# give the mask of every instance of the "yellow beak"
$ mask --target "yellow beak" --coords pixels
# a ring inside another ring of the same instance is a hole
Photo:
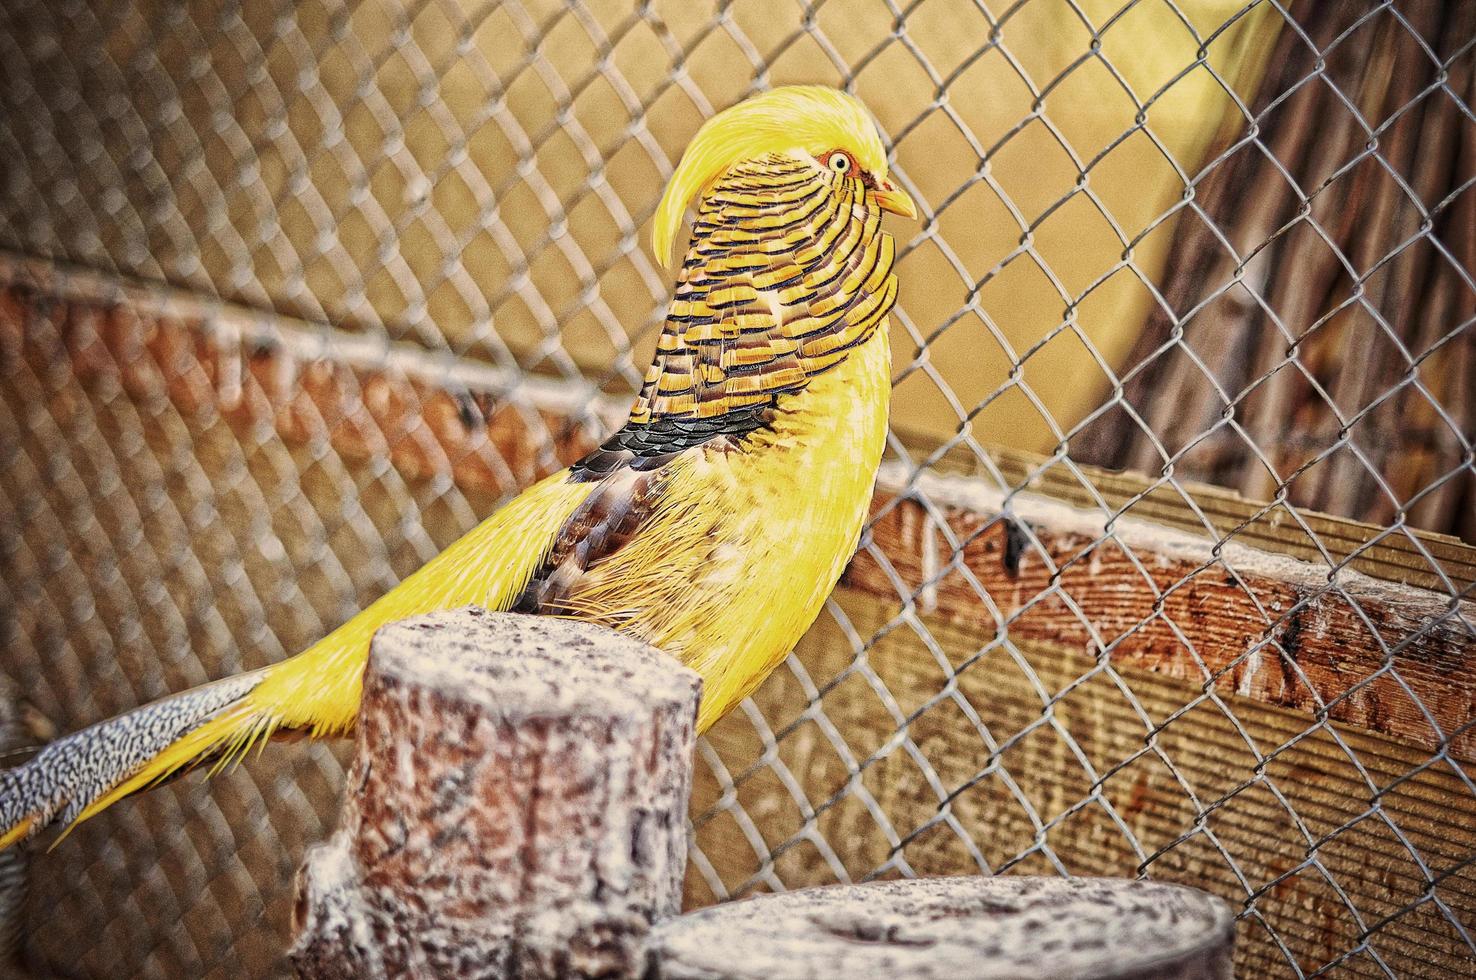
[[[880,208],[884,211],[899,215],[909,219],[916,219],[917,211],[914,201],[905,191],[895,186],[889,181],[881,181],[872,192],[874,199]]]

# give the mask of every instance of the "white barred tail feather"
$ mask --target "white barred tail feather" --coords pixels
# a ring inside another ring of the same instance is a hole
[[[0,851],[0,977],[28,975],[24,968],[24,942],[30,853],[21,847]],[[0,674],[0,757],[8,762],[11,757],[29,753],[56,735],[49,720],[24,698],[17,684],[10,678]]]
[[[265,677],[265,671],[257,671],[216,681],[151,703],[52,742],[23,765],[0,773],[0,848],[33,835],[56,820],[72,823],[87,815],[90,808],[107,797],[170,749],[241,704]],[[193,753],[173,766],[176,770],[200,761],[200,753]],[[202,746],[205,755],[224,746],[217,744]],[[171,774],[164,771],[153,774],[150,783]]]

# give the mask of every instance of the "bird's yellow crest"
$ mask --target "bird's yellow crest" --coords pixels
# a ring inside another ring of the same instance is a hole
[[[673,174],[655,214],[652,243],[657,260],[666,266],[688,204],[733,164],[773,153],[803,152],[818,157],[831,150],[842,150],[852,155],[860,169],[879,182],[886,181],[886,153],[874,123],[859,100],[836,89],[820,86],[785,86],[762,93],[714,115],[697,131]]]

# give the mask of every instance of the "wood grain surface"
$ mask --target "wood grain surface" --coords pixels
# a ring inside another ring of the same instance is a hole
[[[1350,726],[1315,722],[1305,714],[1128,664],[1098,660],[1081,648],[1030,641],[996,643],[993,626],[917,610],[843,587],[836,595],[836,615],[823,618],[795,651],[801,672],[780,668],[754,697],[759,726],[735,713],[710,730],[693,785],[696,850],[686,879],[690,906],[776,887],[960,872],[1137,876],[1201,887],[1229,901],[1240,916],[1235,958],[1238,977],[1287,976],[1291,962],[1308,975],[1336,961],[1335,975],[1385,977],[1376,957],[1398,975],[1468,975],[1476,966],[1468,931],[1476,918],[1476,766]]]

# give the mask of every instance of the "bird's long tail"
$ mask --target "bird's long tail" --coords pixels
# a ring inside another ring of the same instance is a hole
[[[32,835],[58,819],[73,825],[125,796],[208,759],[228,761],[271,732],[280,722],[269,707],[253,696],[275,667],[218,680],[152,703],[52,742],[24,765],[0,773],[0,849]]]
[[[203,762],[228,763],[273,734],[300,733],[315,737],[346,732],[355,724],[370,641],[379,625],[432,611],[470,604],[505,610],[524,590],[534,570],[546,559],[561,528],[597,487],[595,483],[572,481],[561,471],[534,485],[363,611],[298,655],[259,670],[220,680],[153,703],[53,742],[19,768],[0,772],[0,849],[26,838],[57,821],[76,824],[126,796]]]

